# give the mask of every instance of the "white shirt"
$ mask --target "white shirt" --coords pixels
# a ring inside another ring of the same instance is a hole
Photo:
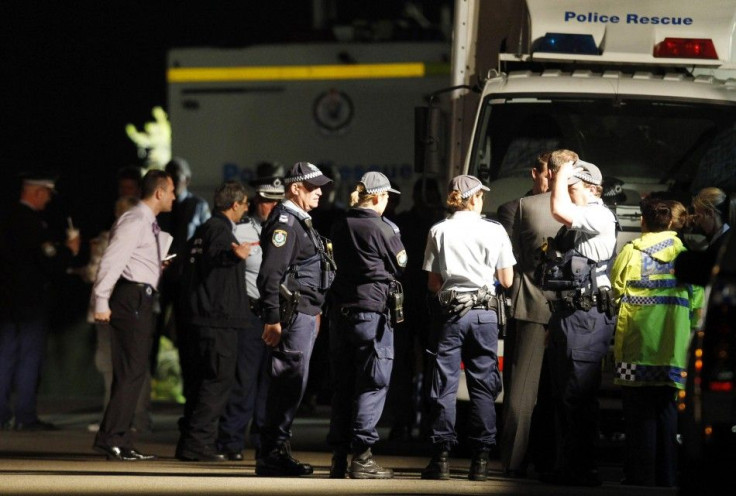
[[[425,251],[423,270],[441,275],[443,282],[441,290],[474,291],[486,286],[495,294],[496,269],[512,267],[516,263],[509,238],[504,228],[497,222],[483,219],[479,213],[471,211],[459,211],[452,214],[449,218],[434,225],[430,230]]]
[[[250,299],[260,299],[260,294],[256,283],[263,256],[263,251],[260,244],[252,245],[249,256],[245,260],[245,277],[247,293]],[[249,217],[249,221],[237,225],[234,233],[239,243],[247,242],[251,243],[260,242],[260,236],[262,229],[261,223],[257,221],[255,217]]]
[[[616,219],[612,212],[603,204],[602,200],[598,199],[590,202],[585,206],[575,206],[573,217],[570,230],[576,231],[575,242],[575,249],[588,258],[595,261],[607,260],[613,257],[616,244]],[[600,267],[597,271],[597,287],[612,286],[606,273],[608,267]]]

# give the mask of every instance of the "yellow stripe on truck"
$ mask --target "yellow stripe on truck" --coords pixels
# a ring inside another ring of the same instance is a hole
[[[265,81],[310,80],[360,79],[410,78],[420,78],[429,75],[437,75],[439,66],[444,66],[443,74],[449,74],[449,64],[402,63],[381,64],[327,65],[293,66],[216,67],[183,68],[179,67],[169,68],[167,72],[168,83],[225,82]]]

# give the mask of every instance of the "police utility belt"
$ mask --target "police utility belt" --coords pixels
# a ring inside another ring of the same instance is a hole
[[[601,313],[605,313],[612,317],[616,314],[617,309],[614,301],[611,288],[599,288],[597,292],[585,293],[580,289],[576,290],[564,291],[558,292],[558,299],[554,300],[549,300],[548,303],[552,312],[560,312],[582,310],[587,312],[594,308],[598,308]]]
[[[392,324],[395,325],[404,322],[404,311],[403,307],[404,301],[403,285],[398,281],[392,279],[389,284],[387,303],[385,312],[390,316]],[[347,317],[353,312],[360,311],[358,308],[353,307],[343,306],[340,310],[343,315]]]
[[[506,319],[506,300],[504,295],[493,295],[486,286],[476,291],[459,292],[455,290],[450,290],[440,291],[438,294],[439,303],[445,313],[452,315],[464,316],[472,309],[477,309],[492,310],[496,312],[499,326],[505,325]]]

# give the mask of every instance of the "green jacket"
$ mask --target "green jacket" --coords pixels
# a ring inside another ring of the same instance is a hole
[[[619,304],[619,309],[614,342],[614,354],[616,367],[615,384],[629,386],[670,386],[684,389],[687,352],[692,329],[696,326],[703,303],[703,287],[678,283],[674,276],[674,259],[686,249],[674,231],[652,233],[647,233],[625,245],[615,260],[611,273],[614,296]]]

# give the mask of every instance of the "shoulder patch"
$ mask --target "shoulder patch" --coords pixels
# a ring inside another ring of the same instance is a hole
[[[276,247],[282,247],[286,243],[287,237],[287,231],[278,229],[273,232],[272,239],[272,244]]]
[[[279,216],[279,217],[278,221],[281,223],[288,223],[289,217],[287,214],[283,213]]]
[[[406,267],[408,258],[406,251],[407,250],[401,250],[400,252],[396,254],[396,256],[397,262],[400,267]]]

